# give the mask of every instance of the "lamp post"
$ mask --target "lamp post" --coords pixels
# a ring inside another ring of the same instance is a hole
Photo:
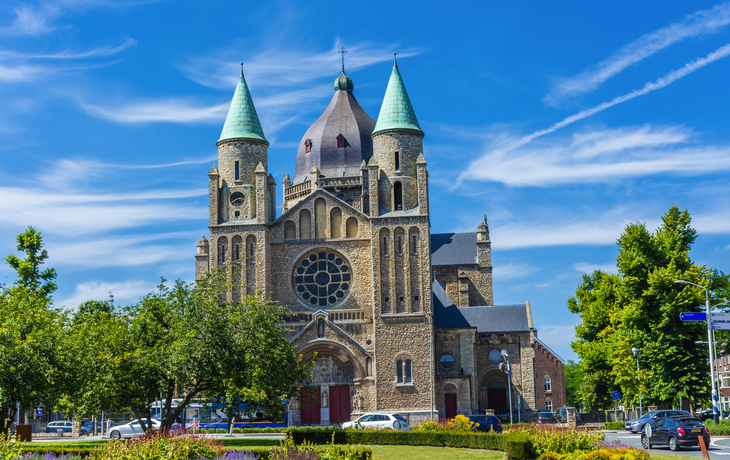
[[[710,311],[709,290],[703,286],[684,280],[675,280],[674,283],[679,284],[687,284],[702,288],[705,292],[706,300],[706,319],[708,335],[709,349],[712,394],[713,416],[714,423],[719,423],[719,417],[718,400],[715,376],[712,340],[712,321]]]
[[[506,367],[502,362],[499,369],[506,370],[508,377],[508,392],[509,402],[510,420],[510,424],[513,424],[513,419],[511,391],[511,378],[512,374],[508,354],[505,348],[501,352],[502,357],[506,360]]]
[[[640,405],[640,409],[639,418],[643,415],[642,394],[640,386],[640,378],[639,357],[639,352],[638,348],[634,347],[632,347],[631,351],[636,358],[637,366],[637,374],[639,382],[639,391]]]

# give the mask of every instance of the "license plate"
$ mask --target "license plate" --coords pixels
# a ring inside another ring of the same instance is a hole
[[[703,431],[700,429],[693,429],[690,431],[697,433]]]

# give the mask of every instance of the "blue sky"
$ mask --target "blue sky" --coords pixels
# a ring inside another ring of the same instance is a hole
[[[628,222],[643,221],[653,228],[672,204],[691,211],[699,236],[692,255],[696,262],[728,271],[730,223],[729,140],[730,2],[463,2],[452,8],[441,2],[175,2],[96,0],[50,0],[38,3],[3,1],[0,15],[0,255],[15,252],[14,237],[30,224],[43,231],[50,257],[47,263],[59,272],[56,305],[72,307],[89,298],[104,299],[112,290],[119,303],[130,303],[155,286],[160,276],[192,280],[195,241],[207,232],[207,171],[216,160],[216,145],[242,61],[269,146],[269,169],[280,185],[285,173],[293,174],[296,147],[306,129],[328,105],[340,64],[337,48],[348,48],[346,67],[355,84],[355,95],[367,113],[376,118],[390,73],[393,52],[398,52],[400,69],[424,133],[424,153],[430,169],[432,232],[472,231],[488,213],[493,249],[495,304],[531,302],[539,335],[565,359],[574,357],[569,345],[577,319],[565,306],[584,273],[598,267],[614,271],[615,240]],[[0,279],[13,282],[13,271],[2,265]]]

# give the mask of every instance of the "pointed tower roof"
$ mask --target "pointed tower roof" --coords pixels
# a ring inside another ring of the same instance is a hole
[[[219,142],[231,139],[253,139],[266,141],[257,113],[252,100],[250,92],[244,77],[242,68],[240,78],[235,91],[224,125]]]
[[[397,62],[394,57],[394,64],[391,75],[373,134],[383,130],[396,129],[408,129],[422,131],[417,120],[397,65]]]

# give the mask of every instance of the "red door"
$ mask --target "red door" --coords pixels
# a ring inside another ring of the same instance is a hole
[[[348,385],[343,386],[330,386],[330,423],[342,423],[350,421],[350,411],[351,407],[350,396],[350,389]]]
[[[457,394],[445,394],[445,418],[450,419],[456,417],[457,413]]]
[[[316,387],[312,388],[308,387],[302,387],[300,401],[301,421],[302,425],[307,425],[320,424],[321,418],[321,407],[320,388]]]
[[[507,389],[488,389],[487,391],[488,407],[495,410],[508,408],[507,397]]]

